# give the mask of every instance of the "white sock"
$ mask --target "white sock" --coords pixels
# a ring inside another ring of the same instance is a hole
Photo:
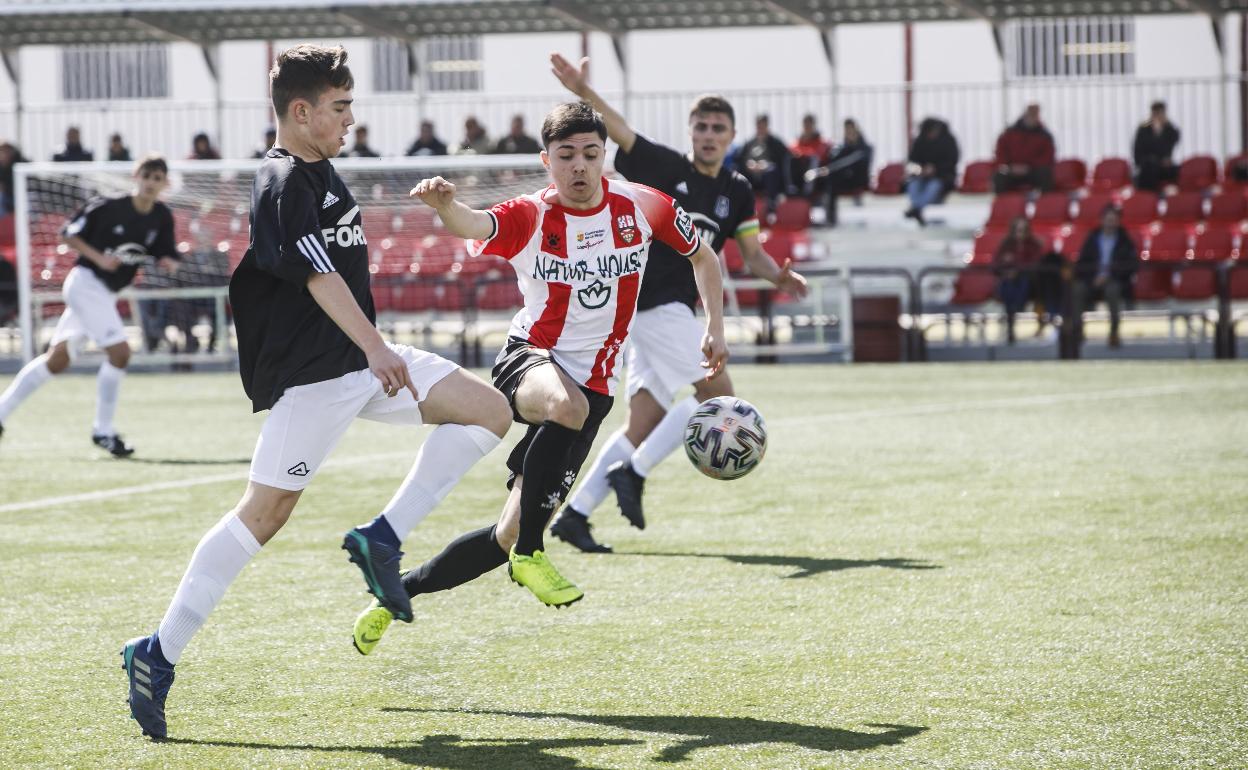
[[[443,424],[434,429],[422,446],[411,470],[382,513],[401,542],[450,491],[468,470],[502,441],[489,429],[475,425]]]
[[[580,485],[568,504],[574,511],[588,517],[602,502],[611,491],[606,478],[607,471],[614,463],[626,460],[635,448],[625,435],[625,428],[621,427],[609,437],[587,474],[582,477]]]
[[[634,470],[642,477],[647,477],[652,469],[683,443],[686,426],[699,403],[695,396],[690,396],[671,407],[660,422],[633,453],[630,460]]]
[[[47,366],[48,355],[44,354],[35,358],[24,366],[10,385],[0,397],[0,423],[4,420],[30,395],[49,379],[53,375]]]
[[[252,557],[259,552],[261,545],[234,512],[223,517],[200,541],[169,607],[158,628],[161,650],[170,663],[177,663],[187,643],[204,623],[229,586]]]
[[[125,374],[125,369],[116,367],[106,360],[101,364],[97,377],[97,408],[93,431],[97,435],[113,435],[115,431],[113,424],[121,382]]]

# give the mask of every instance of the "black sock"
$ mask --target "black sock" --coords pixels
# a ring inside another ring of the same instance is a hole
[[[496,538],[495,525],[461,535],[445,547],[443,551],[420,566],[404,574],[401,580],[410,598],[419,594],[447,590],[471,581],[507,562],[507,553],[500,548]]]
[[[516,554],[529,555],[543,548],[543,535],[545,527],[559,503],[558,495],[566,472],[570,451],[580,431],[547,421],[534,435],[525,455],[523,465],[523,485],[521,490],[519,531],[515,548]]]

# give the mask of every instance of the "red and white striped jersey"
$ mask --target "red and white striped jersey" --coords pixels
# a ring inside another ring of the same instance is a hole
[[[509,260],[517,274],[525,305],[512,320],[509,335],[551,351],[552,359],[574,379],[595,392],[613,395],[621,349],[634,319],[638,292],[647,262],[650,243],[656,239],[672,247],[679,255],[692,256],[700,244],[692,219],[668,196],[645,185],[604,178],[602,204],[586,211],[559,206],[554,185],[545,190],[506,201],[490,208],[495,230],[489,239],[468,243],[473,255],[495,255]]]

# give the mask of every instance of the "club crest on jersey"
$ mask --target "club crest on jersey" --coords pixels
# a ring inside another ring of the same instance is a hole
[[[602,307],[609,301],[611,294],[611,287],[596,279],[594,282],[578,291],[577,295],[580,302],[586,309],[597,309]]]
[[[730,210],[729,199],[723,195],[717,197],[714,206],[714,212],[715,216],[721,219],[725,219],[729,216]]]
[[[617,228],[620,238],[624,244],[631,244],[636,236],[636,224],[633,216],[629,214],[621,214],[617,219]]]

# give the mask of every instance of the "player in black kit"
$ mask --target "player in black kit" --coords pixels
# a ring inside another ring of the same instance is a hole
[[[92,199],[70,218],[61,231],[63,242],[79,254],[75,267],[68,273],[62,289],[66,307],[56,327],[49,351],[27,363],[0,398],[0,426],[16,407],[51,377],[65,370],[88,338],[107,355],[97,374],[97,407],[92,434],[93,443],[117,457],[127,457],[134,452],[117,433],[113,425],[120,387],[131,353],[117,305],[117,293],[133,282],[140,268],[154,261],[165,271],[175,270],[177,257],[174,239],[174,222],[171,210],[157,199],[168,185],[168,168],[164,157],[150,154],[139,161],[134,171],[135,189],[132,194]]]
[[[287,521],[301,493],[355,418],[401,425],[436,424],[398,491],[375,520],[348,531],[342,545],[363,573],[368,590],[398,619],[412,622],[410,600],[399,579],[400,543],[472,466],[499,443],[511,421],[511,409],[501,393],[453,363],[425,351],[386,343],[375,329],[367,244],[359,205],[328,159],[339,154],[352,119],[352,80],[344,49],[302,45],[283,51],[270,73],[273,106],[278,119],[278,141],[266,154],[252,185],[250,247],[231,279],[230,294],[238,338],[241,378],[255,411],[269,410],[253,455],[249,484],[240,502],[201,539],[157,632],[128,641],[122,651],[131,713],[147,736],[166,737],[165,700],[181,653],[244,566]]]
[[[697,292],[689,262],[656,243],[641,288],[627,355],[628,414],[625,426],[608,438],[589,472],[550,529],[552,534],[585,552],[610,552],[610,546],[596,542],[586,520],[613,487],[625,518],[640,530],[645,524],[641,500],[645,478],[655,466],[681,444],[686,423],[699,403],[709,398],[733,395],[733,386],[726,370],[713,377],[705,371],[699,344],[702,326],[693,314]],[[588,58],[576,67],[559,54],[551,54],[552,71],[564,86],[603,114],[611,139],[619,146],[614,168],[628,180],[645,184],[670,195],[694,220],[703,239],[718,253],[729,237],[734,238],[751,273],[774,284],[779,290],[801,297],[807,293],[806,280],[787,263],[782,267],[761,249],[752,191],[745,178],[723,165],[724,158],[736,133],[733,107],[721,97],[705,95],[694,102],[689,115],[690,153],[686,155],[641,136],[587,83]],[[678,391],[692,383],[695,393],[673,404]]]

